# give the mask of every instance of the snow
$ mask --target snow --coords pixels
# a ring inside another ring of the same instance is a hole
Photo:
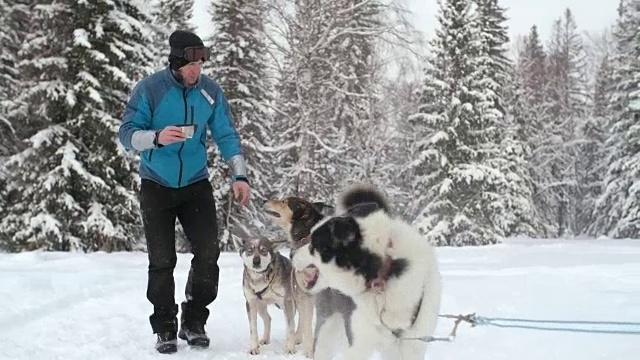
[[[552,331],[484,325],[472,327],[465,323],[460,324],[454,342],[434,342],[428,359],[522,360],[535,359],[592,360],[636,360],[640,345],[640,240],[547,240],[511,239],[502,244],[482,247],[438,248],[444,288],[442,314],[477,313],[481,317],[563,321],[601,321],[609,324],[501,322],[497,325],[519,325],[549,328],[566,328],[574,330]],[[3,338],[0,359],[132,359],[139,360],[160,358],[153,348],[155,340],[148,324],[148,317],[151,307],[145,298],[147,261],[145,253],[63,253],[28,252],[17,254],[0,254],[0,333]],[[237,253],[223,253],[220,258],[221,274],[219,298],[210,306],[211,314],[207,328],[212,339],[211,348],[204,350],[192,350],[182,341],[172,359],[293,359],[305,359],[301,354],[282,356],[284,322],[280,310],[270,308],[273,319],[272,344],[262,348],[262,355],[248,356],[248,329],[241,286],[242,266]],[[182,301],[191,255],[179,254],[176,272],[176,301]],[[451,319],[442,318],[437,329],[437,336],[446,336],[454,325]],[[585,329],[635,332],[635,334],[618,334],[579,332]],[[636,324],[615,324],[610,322],[623,322]]]
[[[74,32],[74,42],[76,45],[85,47],[89,49],[93,47],[92,46],[89,40],[89,33],[84,29],[75,29]]]
[[[65,132],[65,128],[58,126],[51,126],[40,131],[30,138],[33,148],[37,149],[44,145],[47,145],[51,143],[51,138],[57,135]]]

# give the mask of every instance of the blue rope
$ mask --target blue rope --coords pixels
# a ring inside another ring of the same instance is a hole
[[[548,323],[571,324],[586,324],[603,325],[636,326],[640,326],[640,322],[632,322],[610,321],[596,321],[574,320],[549,320],[535,319],[509,318],[484,318],[476,316],[479,318],[486,319],[492,321],[501,321],[518,322],[541,323]]]
[[[472,326],[490,325],[502,328],[516,328],[537,330],[550,331],[557,331],[583,333],[615,334],[622,335],[640,335],[640,322],[602,321],[562,320],[552,320],[513,318],[493,318],[478,316],[474,313],[465,315],[438,315],[441,317],[455,319],[455,324],[449,336],[445,337],[436,337],[430,336],[407,338],[402,338],[408,340],[416,340],[424,342],[429,342],[442,341],[451,342],[455,339],[457,328],[460,322],[466,322]],[[572,327],[547,327],[539,325],[527,325],[530,324],[563,324],[586,325],[597,325],[614,326],[637,327],[637,329],[620,329],[614,330]]]
[[[560,331],[565,332],[588,333],[613,334],[624,335],[640,335],[640,322],[601,321],[562,320],[544,320],[513,318],[492,318],[473,315],[473,325],[489,325],[504,328],[516,328],[549,331]],[[631,327],[635,327],[638,329],[600,329],[594,328],[566,327],[554,327],[544,326],[544,324],[562,324],[585,325],[616,326]],[[530,325],[532,324],[542,324],[540,325]]]

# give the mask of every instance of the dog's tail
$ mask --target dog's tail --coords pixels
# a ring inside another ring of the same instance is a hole
[[[376,210],[381,209],[387,214],[391,214],[391,208],[385,195],[374,186],[365,184],[360,184],[352,186],[344,192],[339,195],[336,202],[336,211],[338,214],[356,212],[356,214],[364,212],[364,215]]]

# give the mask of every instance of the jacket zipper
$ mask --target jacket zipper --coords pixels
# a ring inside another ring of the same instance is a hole
[[[183,141],[178,152],[179,167],[178,186],[178,187],[182,187],[181,186],[183,171],[183,159],[182,161],[181,153],[184,147],[184,141]],[[184,122],[183,122],[186,126],[188,123],[188,114],[187,93],[187,89],[183,89],[184,111]]]

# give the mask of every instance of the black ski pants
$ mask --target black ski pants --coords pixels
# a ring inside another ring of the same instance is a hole
[[[155,309],[149,318],[153,333],[168,332],[176,332],[178,328],[177,317],[178,307],[175,301],[175,291],[174,270],[177,261],[175,235],[175,226],[176,218],[180,221],[190,245],[193,256],[185,291],[186,299],[182,304],[182,326],[189,328],[205,325],[209,314],[207,306],[215,300],[218,292],[219,272],[218,260],[220,255],[216,217],[216,209],[211,183],[206,179],[185,187],[176,189],[166,187],[144,178],[141,182],[141,208],[149,258],[148,274],[147,297]]]

